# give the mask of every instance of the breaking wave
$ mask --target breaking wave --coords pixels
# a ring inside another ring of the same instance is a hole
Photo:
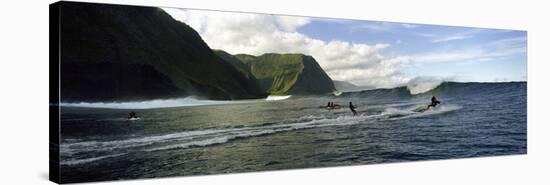
[[[526,86],[526,82],[515,82],[493,83],[484,83],[470,82],[466,83],[458,82],[447,82],[431,81],[433,82],[418,83],[418,84],[386,89],[376,89],[357,92],[346,92],[341,96],[348,97],[363,97],[377,99],[382,99],[399,100],[417,97],[422,97],[427,95],[448,96],[446,97],[469,96],[473,95],[478,96],[484,94],[497,94],[511,92],[512,89],[523,88]]]
[[[412,95],[414,95],[424,93],[434,89],[444,82],[443,80],[439,79],[421,79],[417,78],[408,82],[406,86],[409,90]]]
[[[264,100],[269,101],[284,100],[289,98],[292,96],[290,95],[283,95],[285,96],[277,95],[270,95]]]
[[[167,99],[150,100],[146,101],[124,102],[91,102],[69,103],[60,103],[60,106],[71,107],[101,108],[120,109],[141,109],[164,108],[175,107],[194,106],[207,105],[224,104],[235,103],[240,101],[225,101],[205,100],[201,100],[191,97],[187,97],[187,98]]]

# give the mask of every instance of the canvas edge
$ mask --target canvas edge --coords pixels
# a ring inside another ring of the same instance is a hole
[[[49,180],[56,183],[60,183],[59,147],[60,131],[59,115],[60,109],[59,105],[60,97],[60,73],[59,69],[60,61],[60,18],[59,20],[61,2],[56,2],[49,5]]]

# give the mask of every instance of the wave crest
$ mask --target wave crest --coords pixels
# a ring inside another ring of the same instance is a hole
[[[90,102],[68,103],[60,103],[60,106],[71,107],[99,108],[122,109],[141,109],[164,108],[175,107],[194,106],[205,105],[224,104],[233,103],[236,101],[223,101],[205,100],[201,100],[191,97],[187,97],[187,98],[167,99],[150,100],[146,101],[124,102]]]
[[[290,98],[293,95],[288,95],[284,96],[283,94],[283,96],[279,95],[269,95],[266,99],[266,101],[270,101],[283,100]]]
[[[441,85],[441,84],[446,81],[444,79],[434,78],[414,78],[408,82],[406,86],[409,90],[412,96],[413,95],[424,93],[434,89]]]

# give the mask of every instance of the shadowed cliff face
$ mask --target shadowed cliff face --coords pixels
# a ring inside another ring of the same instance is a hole
[[[313,57],[304,55],[302,57],[302,61],[304,68],[301,74],[295,84],[290,91],[291,94],[297,94],[316,93],[314,94],[323,93],[330,93],[336,90],[332,80],[325,72],[316,61]]]
[[[335,91],[334,85],[331,79],[318,64],[313,57],[301,54],[278,54],[270,53],[259,56],[246,55],[246,54],[231,55],[221,50],[216,50],[216,54],[230,63],[242,73],[244,73],[251,78],[255,78],[264,92],[277,95],[284,94],[318,94],[329,93]]]
[[[174,86],[172,81],[167,76],[160,73],[151,66],[139,64],[100,63],[92,64],[68,63],[61,66],[61,71],[63,71],[63,79],[69,79],[63,81],[63,97],[75,97],[79,100],[93,101],[116,100],[121,101],[139,99],[145,97],[159,97],[159,91],[163,96],[170,97],[176,97],[184,94],[185,92],[180,91]],[[84,88],[94,92],[83,92]],[[141,79],[136,80],[137,76]]]
[[[99,101],[132,100],[177,97],[193,95],[211,99],[230,99],[259,98],[265,96],[254,80],[244,75],[227,62],[216,56],[196,32],[190,27],[173,19],[160,9],[148,7],[106,5],[85,3],[62,2],[60,7],[61,37],[61,101]]]

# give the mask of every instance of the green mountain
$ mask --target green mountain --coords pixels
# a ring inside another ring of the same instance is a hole
[[[239,71],[247,76],[253,76],[256,80],[263,91],[268,93],[277,95],[290,94],[316,94],[329,93],[335,91],[334,85],[331,79],[318,64],[313,57],[301,54],[278,54],[270,53],[259,56],[255,56],[243,54],[232,55],[220,50],[216,50],[215,53],[238,69]]]
[[[250,66],[243,62],[238,58],[222,50],[216,49],[214,50],[213,50],[215,54],[224,60],[229,63],[243,75],[247,78],[251,80],[257,81],[257,80],[253,74],[251,73]]]
[[[260,88],[254,78],[240,71],[231,64],[217,56],[213,52],[201,38],[197,32],[187,25],[175,20],[161,9],[150,7],[126,6],[72,2],[60,2],[59,16],[60,26],[60,69],[61,101],[67,102],[80,101],[118,101],[191,96],[198,96],[210,99],[236,99],[265,97],[266,95]]]

